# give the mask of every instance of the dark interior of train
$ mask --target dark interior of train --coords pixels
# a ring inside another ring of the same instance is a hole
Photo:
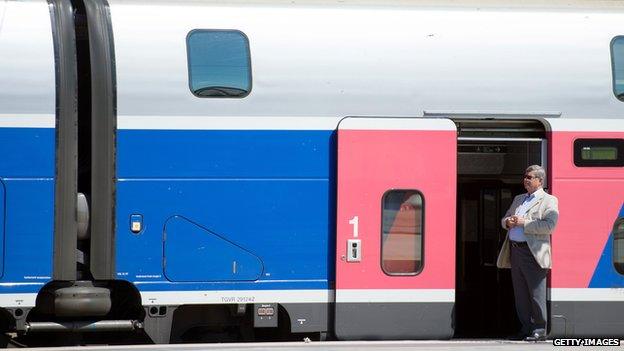
[[[527,165],[542,164],[542,140],[544,136],[542,124],[515,122],[490,127],[472,122],[459,123],[457,210],[455,338],[503,338],[513,334],[520,329],[515,311],[510,270],[497,268],[496,263],[499,250],[505,238],[506,231],[500,226],[500,220],[510,205],[515,195],[525,192],[521,180]]]

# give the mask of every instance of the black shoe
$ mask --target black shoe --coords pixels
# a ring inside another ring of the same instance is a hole
[[[508,337],[508,340],[515,341],[520,341],[525,340],[530,335],[524,332],[519,332],[517,333],[512,335]]]
[[[546,339],[546,334],[544,329],[538,329],[524,339],[526,341],[532,342],[545,341]]]

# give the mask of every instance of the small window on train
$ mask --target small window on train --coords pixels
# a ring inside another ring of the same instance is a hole
[[[245,97],[251,92],[251,68],[249,42],[245,34],[235,30],[192,30],[187,37],[187,48],[189,79],[189,86],[194,96],[214,98]]]
[[[613,261],[616,271],[624,276],[624,218],[619,218],[616,222],[613,229]]]
[[[423,265],[423,250],[424,200],[422,194],[415,190],[392,190],[385,193],[382,200],[382,222],[381,245],[381,263],[383,271],[389,275],[415,275],[422,271]]]
[[[578,139],[574,141],[574,162],[577,167],[619,167],[624,166],[624,139]]]
[[[624,36],[618,36],[613,39],[611,43],[612,68],[613,74],[613,86],[614,92],[616,96],[619,100],[624,101]]]

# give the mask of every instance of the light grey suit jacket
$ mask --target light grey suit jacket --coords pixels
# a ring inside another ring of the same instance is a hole
[[[556,226],[559,214],[558,211],[558,201],[556,197],[546,193],[542,188],[535,192],[536,200],[528,210],[525,219],[524,232],[529,247],[538,264],[543,268],[551,268],[552,264],[551,259],[551,235]],[[511,268],[510,246],[509,231],[507,234],[498,257],[497,264],[498,268]],[[516,209],[523,203],[527,193],[515,197],[510,207],[501,221],[503,228],[508,229],[505,224],[505,220],[509,217],[515,214]]]

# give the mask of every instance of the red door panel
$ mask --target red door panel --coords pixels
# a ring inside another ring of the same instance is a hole
[[[450,312],[454,301],[455,269],[456,161],[456,128],[452,121],[444,119],[406,118],[346,118],[339,124],[338,141],[338,183],[336,279],[336,330],[339,337],[345,339],[406,338],[452,337]],[[359,251],[359,260],[350,260],[354,249]]]
[[[610,140],[616,143],[624,141],[624,122],[616,120],[549,120],[551,131],[549,136],[551,191],[559,199],[559,222],[552,236],[552,249],[553,265],[551,273],[551,300],[552,336],[566,336],[572,330],[577,337],[594,335],[598,331],[600,335],[621,335],[624,325],[621,316],[624,311],[624,275],[616,271],[613,261],[613,227],[616,220],[621,217],[624,209],[624,166],[583,166],[575,163],[575,141],[588,140]],[[586,147],[584,151],[580,149],[576,153],[587,152],[586,157],[609,158],[615,156],[614,150],[598,150],[597,154],[591,154],[592,147]]]

